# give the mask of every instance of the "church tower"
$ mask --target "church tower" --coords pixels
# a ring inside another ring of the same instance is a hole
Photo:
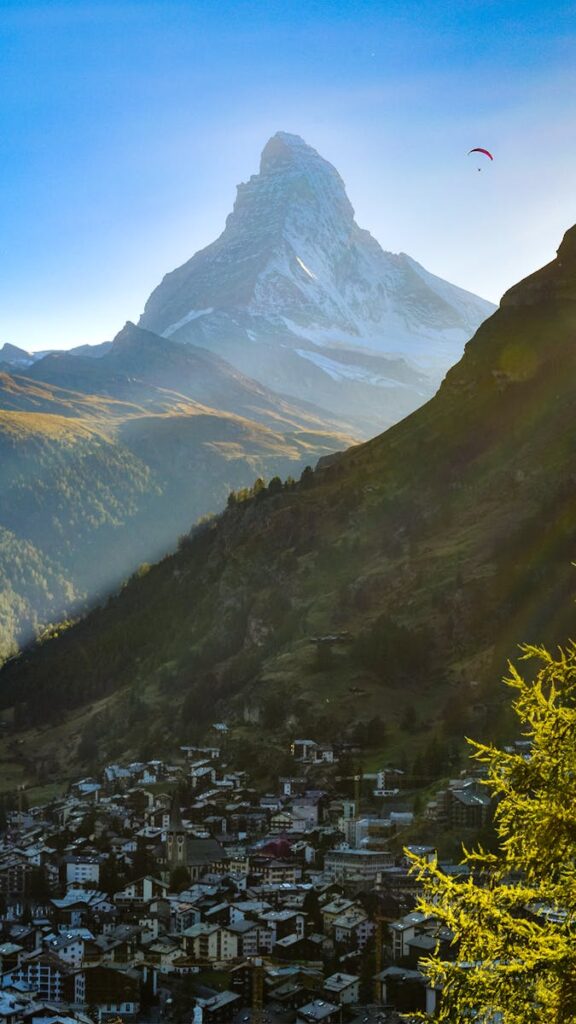
[[[178,796],[176,792],[172,799],[170,814],[170,820],[167,833],[166,846],[166,858],[171,871],[180,866],[187,867],[187,845],[186,843],[187,833],[182,821]]]

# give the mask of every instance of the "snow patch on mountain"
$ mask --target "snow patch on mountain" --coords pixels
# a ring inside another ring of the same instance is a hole
[[[182,327],[194,320],[206,315],[210,314],[214,311],[213,307],[209,307],[201,310],[191,310],[183,317],[175,323],[170,325],[162,332],[162,336],[168,338]]]
[[[352,380],[371,384],[378,387],[389,388],[411,388],[412,385],[394,378],[372,372],[365,367],[358,365],[343,363],[307,349],[297,349],[297,355],[315,364],[334,380]],[[422,397],[426,397],[426,393],[421,391]]]

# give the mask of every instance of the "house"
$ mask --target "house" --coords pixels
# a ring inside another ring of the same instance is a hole
[[[315,741],[308,739],[295,739],[291,745],[291,753],[295,760],[304,763],[311,762],[314,758],[314,751],[318,745]]]
[[[291,810],[293,822],[293,827],[295,831],[305,831],[310,830],[319,825],[323,817],[323,795],[319,794],[313,794],[307,794],[300,796],[294,798],[291,805]]]
[[[80,1005],[97,1007],[101,1015],[128,1015],[132,1016],[138,1013],[140,1009],[140,985],[138,975],[133,976],[126,971],[120,971],[109,967],[97,965],[85,969],[77,973],[74,980],[75,984],[75,1003]]]
[[[337,896],[320,908],[323,922],[323,930],[326,935],[332,935],[334,928],[334,921],[345,913],[362,910],[354,901]]]
[[[113,905],[105,894],[96,890],[69,889],[63,897],[50,899],[54,921],[68,927],[79,927],[86,923],[93,913],[101,914],[113,909]]]
[[[260,925],[256,922],[244,919],[229,925],[227,931],[233,934],[237,937],[238,947],[238,955],[245,957],[256,956],[260,950]]]
[[[127,904],[125,905],[143,904],[148,903],[153,900],[165,898],[168,891],[168,885],[165,883],[151,876],[144,876],[128,884],[124,889],[117,892],[114,897],[114,902],[120,905]]]
[[[470,780],[460,788],[449,789],[447,793],[447,816],[449,826],[456,828],[479,829],[486,825],[491,816],[493,801],[488,791],[475,780]]]
[[[21,895],[26,891],[30,874],[32,870],[32,865],[23,854],[11,853],[9,854],[0,855],[0,894],[4,896],[17,895]]]
[[[301,1007],[297,1012],[296,1024],[332,1024],[339,1020],[341,1011],[340,1006],[321,999],[316,999]]]
[[[192,787],[197,788],[208,785],[212,786],[216,779],[216,770],[213,764],[207,761],[191,765],[190,774]]]
[[[426,1009],[427,995],[427,985],[425,977],[420,971],[394,966],[390,966],[374,977],[381,987],[381,1002],[386,1005],[393,1005],[399,1013],[409,1013],[422,1012]]]
[[[19,944],[11,942],[5,942],[0,945],[0,974],[4,974],[17,966],[21,955],[24,951],[24,947]]]
[[[272,815],[270,822],[270,833],[273,835],[278,835],[292,830],[293,824],[293,818],[291,813],[286,810],[282,810],[277,813]]]
[[[336,944],[345,946],[350,949],[363,949],[374,931],[374,924],[368,918],[364,910],[358,907],[353,908],[335,919],[332,923],[333,936]]]
[[[169,933],[172,935],[179,935],[183,934],[185,930],[200,922],[201,916],[199,909],[188,901],[176,898],[171,898],[170,903],[170,914]]]
[[[305,792],[306,786],[306,781],[304,778],[288,776],[290,777],[280,777],[279,782],[281,793],[285,796],[291,796],[300,795]]]
[[[314,764],[322,763],[333,764],[337,759],[333,745],[324,743],[325,744],[316,744],[312,751],[312,760]]]
[[[33,996],[29,993],[21,992],[16,989],[13,990],[3,987],[0,990],[0,1021],[3,1024],[20,1024],[24,1017],[24,1014],[35,1007]]]
[[[195,758],[199,755],[216,760],[220,758],[220,748],[216,747],[183,746],[182,746],[179,748],[185,753],[188,760],[191,760]]]
[[[341,1005],[358,1003],[359,999],[359,992],[360,980],[359,976],[342,973],[336,973],[325,980],[324,985],[324,992],[327,999],[332,1001]]]
[[[84,957],[85,939],[78,934],[63,932],[56,936],[50,937],[46,942],[47,951],[57,956],[65,963],[73,967],[80,967]]]
[[[424,923],[427,919],[423,913],[416,911],[406,915],[400,919],[389,924],[389,931],[391,939],[391,953],[394,960],[399,960],[409,955],[409,944],[414,939],[415,935],[423,930]]]
[[[182,937],[183,947],[189,957],[193,957],[201,961],[217,961],[232,960],[241,956],[242,937],[241,930],[233,926],[223,927],[219,925],[201,922],[184,931]],[[251,928],[256,927],[252,922]]]
[[[272,936],[272,943],[293,934],[300,938],[304,937],[305,927],[305,915],[288,909],[274,911],[269,911],[260,915],[259,919],[266,928],[270,929]]]
[[[239,994],[229,991],[225,991],[216,993],[208,998],[197,998],[197,1006],[202,1008],[202,1021],[206,1024],[229,1024],[240,1004],[241,998]]]

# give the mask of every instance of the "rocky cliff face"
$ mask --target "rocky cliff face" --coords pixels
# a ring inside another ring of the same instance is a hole
[[[446,371],[461,355],[464,343],[493,309],[491,304],[432,275],[408,255],[384,252],[376,240],[357,224],[339,172],[299,137],[279,132],[263,148],[259,173],[239,186],[236,202],[220,238],[166,277],[149,298],[140,325],[175,340],[201,344],[225,356],[242,371],[272,387],[357,417],[367,433],[397,420],[432,394]]]

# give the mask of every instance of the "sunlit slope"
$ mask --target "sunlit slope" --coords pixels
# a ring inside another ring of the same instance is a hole
[[[320,430],[300,431],[298,422],[278,416],[278,429],[195,402],[185,395],[163,391],[168,411],[151,414],[146,404],[74,391],[43,382],[5,375],[0,379],[0,401],[9,407],[0,410],[0,573],[2,600],[0,619],[0,661],[30,639],[41,627],[74,613],[118,585],[144,561],[152,561],[174,547],[178,538],[200,516],[223,507],[230,489],[244,486],[258,476],[298,474],[306,463],[350,443],[350,437]]]
[[[175,708],[184,707],[176,732],[202,728],[218,718],[241,719],[245,705],[265,704],[271,694],[282,694],[282,722],[291,717],[291,730],[344,730],[379,707],[381,716],[397,726],[409,700],[425,711],[426,729],[434,729],[441,709],[454,706],[465,729],[472,713],[484,715],[488,728],[496,728],[499,710],[494,694],[505,656],[522,640],[553,642],[574,632],[574,590],[576,453],[573,439],[576,428],[576,228],[566,234],[556,261],[506,294],[499,311],[483,324],[433,400],[411,416],[369,443],[350,450],[292,488],[264,493],[236,505],[192,536],[187,544],[65,635],[5,669],[0,678],[2,703],[21,702],[21,720],[32,724],[42,712],[59,716],[99,695],[121,695],[134,685],[144,697],[138,720],[152,722],[159,738],[174,737]],[[351,635],[323,664],[309,638],[336,633]],[[115,743],[113,715],[100,737],[103,753]],[[83,663],[82,688],[75,686],[79,663]],[[354,698],[359,679],[367,698]],[[124,729],[125,747],[134,734]]]

